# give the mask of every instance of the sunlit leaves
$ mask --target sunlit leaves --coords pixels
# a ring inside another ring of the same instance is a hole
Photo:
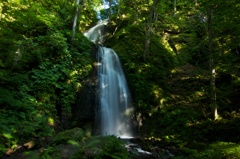
[[[91,59],[90,57],[91,45],[83,35],[78,31],[76,33],[76,40],[74,45],[70,43],[72,20],[73,22],[73,12],[75,8],[73,1],[58,0],[54,1],[12,0],[0,1],[0,59],[0,65],[1,69],[0,74],[0,102],[1,106],[0,113],[0,151],[3,151],[2,144],[6,147],[10,148],[18,143],[33,137],[37,138],[52,135],[57,118],[56,107],[62,109],[64,113],[70,114],[71,110],[71,104],[75,101],[76,93],[83,86],[82,81],[91,71]],[[21,58],[15,58],[16,51],[21,53]],[[82,28],[85,28],[84,24],[90,24],[82,21]],[[85,17],[90,17],[96,14],[93,13]],[[84,7],[82,14],[88,10]],[[21,141],[18,140],[21,135]]]
[[[1,88],[0,91],[0,98],[4,97],[0,102],[5,108],[2,107],[0,111],[1,120],[0,121],[0,139],[1,143],[4,143],[9,147],[15,146],[18,141],[18,136],[21,136],[22,139],[26,139],[27,137],[32,136],[38,137],[44,135],[42,136],[47,136],[51,134],[54,130],[52,128],[45,124],[46,122],[45,110],[39,112],[39,108],[36,106],[40,104],[30,100],[29,95],[23,92],[15,93],[5,89],[5,90]],[[38,128],[43,128],[43,130],[39,131],[40,129]],[[5,98],[2,93],[6,94]]]
[[[9,133],[3,133],[3,136],[7,138],[8,139],[12,139],[14,137]]]

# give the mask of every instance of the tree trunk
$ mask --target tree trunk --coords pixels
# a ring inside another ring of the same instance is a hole
[[[151,27],[151,23],[152,23],[154,19],[154,15],[157,4],[161,1],[159,0],[154,0],[153,4],[151,8],[149,16],[147,22],[146,26],[145,39],[145,45],[144,56],[143,54],[144,62],[147,58],[147,56],[149,52],[150,38]]]
[[[112,14],[113,13],[112,6],[113,3],[112,0],[107,1],[109,2],[109,13],[108,18],[109,16],[109,19]]]
[[[0,22],[2,18],[2,12],[3,8],[2,7],[2,3],[0,6]]]
[[[136,0],[134,0],[135,5],[134,3],[135,9],[135,20],[136,18],[135,23],[138,24],[138,5]]]
[[[76,30],[77,21],[79,12],[79,6],[80,0],[76,0],[76,10],[73,23],[72,32],[72,44],[74,42]]]
[[[218,119],[218,109],[216,99],[216,82],[215,84],[216,76],[216,71],[214,61],[213,49],[212,45],[213,41],[212,24],[212,10],[210,9],[208,9],[208,31],[209,47],[209,61],[210,75],[211,79],[210,77],[211,96],[211,107],[213,108],[214,112],[214,118],[215,120]]]
[[[196,6],[197,4],[198,6],[198,4],[197,0],[194,0]]]
[[[176,15],[177,7],[176,6],[177,2],[176,1],[178,0],[174,0],[174,15]]]

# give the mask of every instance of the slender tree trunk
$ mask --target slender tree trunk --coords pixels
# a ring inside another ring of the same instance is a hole
[[[113,13],[112,8],[112,4],[113,4],[112,0],[108,1],[109,3],[109,13],[108,18],[109,16],[109,19],[112,14]]]
[[[117,14],[118,16],[116,17],[121,17],[121,13],[120,15],[121,11],[120,9],[121,7],[121,3],[122,5],[121,1],[119,1],[117,0],[118,3],[117,8]]]
[[[149,51],[150,39],[151,27],[151,23],[152,23],[154,19],[154,15],[157,4],[161,1],[159,0],[154,0],[153,4],[151,8],[149,16],[147,22],[146,26],[145,39],[145,45],[144,56],[143,54],[144,61],[145,61],[148,55]]]
[[[72,44],[74,42],[76,30],[77,22],[79,11],[79,6],[80,0],[76,0],[76,10],[73,23],[72,32]]]
[[[0,22],[2,18],[2,9],[3,11],[1,4],[0,5]]]
[[[135,23],[138,24],[138,8],[137,1],[135,0],[134,1],[135,5],[134,3],[135,9],[135,19],[136,17]]]
[[[177,2],[176,1],[178,0],[174,0],[174,15],[176,15],[177,7],[176,8]]]
[[[214,112],[214,118],[215,120],[218,119],[218,109],[216,99],[216,82],[215,84],[216,76],[216,71],[214,61],[213,49],[212,45],[213,41],[212,24],[212,10],[210,9],[208,9],[208,31],[209,47],[209,64],[210,72],[211,80],[210,78],[211,95],[211,107],[213,108]]]
[[[197,0],[194,0],[196,6],[198,4]]]

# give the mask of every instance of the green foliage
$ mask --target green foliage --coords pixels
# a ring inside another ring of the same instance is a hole
[[[82,130],[78,128],[73,128],[75,129],[65,131],[60,133],[55,137],[53,139],[51,146],[48,146],[40,152],[36,152],[34,151],[30,153],[31,154],[25,156],[26,159],[36,158],[48,158],[55,159],[63,157],[63,156],[70,159],[77,159],[81,158],[86,159],[104,159],[108,158],[115,159],[127,159],[129,158],[129,154],[125,147],[124,146],[124,142],[120,139],[119,139],[114,136],[106,136],[86,138],[85,137]]]
[[[76,128],[68,130],[58,133],[52,140],[52,145],[56,145],[63,144],[71,143],[74,144],[76,142],[82,142],[85,137],[83,130],[79,128]]]
[[[133,95],[135,103],[134,104],[136,108],[142,111],[146,114],[159,107],[161,98],[163,98],[164,94],[164,89],[167,89],[167,86],[166,86],[170,70],[170,69],[174,67],[174,58],[170,52],[164,48],[160,42],[159,44],[158,36],[152,36],[150,47],[149,57],[147,61],[143,61],[144,45],[141,44],[145,41],[144,34],[144,30],[143,26],[131,25],[120,29],[108,44],[112,46],[113,48],[118,54],[123,64],[123,66],[126,71],[127,77],[129,81],[130,87],[132,87]],[[113,42],[117,40],[119,42]]]
[[[180,147],[184,146],[187,142],[189,142],[193,140],[195,135],[193,131],[196,131],[188,127],[198,121],[202,120],[202,118],[201,114],[196,112],[193,108],[184,108],[184,106],[178,106],[176,107],[163,108],[159,111],[155,112],[149,117],[148,116],[148,120],[144,121],[143,126],[141,130],[141,134],[147,138],[151,138],[151,137],[160,139],[162,144]],[[192,132],[193,134],[189,133]],[[196,132],[198,131],[197,129]]]
[[[23,90],[18,93],[14,93],[9,90],[0,88],[0,102],[1,106],[0,113],[1,117],[0,124],[0,140],[3,145],[4,142],[4,147],[8,148],[15,147],[17,144],[28,141],[30,136],[33,138],[39,138],[45,136],[51,136],[53,132],[53,128],[48,124],[48,113],[44,111],[39,111],[38,106],[40,105],[35,99],[35,98],[25,93]]]
[[[164,148],[167,146],[180,148],[182,154],[175,157],[196,158],[239,158],[239,148],[237,144],[227,142],[239,142],[239,91],[240,87],[239,60],[239,38],[240,30],[239,12],[240,6],[237,1],[222,1],[212,0],[186,1],[182,0],[176,1],[176,11],[174,11],[174,1],[161,1],[156,9],[151,26],[151,40],[148,59],[144,62],[143,57],[145,40],[146,22],[153,1],[124,1],[113,7],[114,15],[109,16],[112,20],[109,33],[112,33],[106,44],[114,49],[119,55],[127,75],[134,99],[133,103],[136,108],[137,113],[142,114],[143,125],[141,132],[143,136],[160,139]],[[24,143],[34,138],[39,138],[53,135],[61,114],[56,111],[60,109],[70,117],[71,107],[75,100],[77,92],[81,90],[84,80],[89,74],[91,70],[91,60],[90,55],[92,44],[80,33],[76,31],[75,40],[71,41],[73,20],[76,9],[75,1],[58,0],[52,1],[36,1],[6,0],[0,3],[0,86],[0,147],[1,155],[9,148],[14,150],[16,146]],[[60,133],[53,143],[59,147],[48,147],[43,154],[35,153],[33,158],[60,158],[66,154],[56,153],[65,150],[76,155],[75,158],[127,158],[128,154],[116,137],[97,137],[82,142],[82,131],[80,131],[72,137],[71,131]],[[212,26],[213,52],[217,74],[216,78],[218,110],[222,120],[216,121],[208,120],[211,116],[209,85],[209,37],[207,18],[207,12],[210,7],[212,11]],[[96,22],[96,13],[93,8],[99,5],[100,1],[82,1],[79,7],[80,11],[77,29],[84,31]],[[57,144],[67,144],[62,147]],[[208,147],[207,143],[212,143]]]
[[[90,140],[85,141],[83,149],[80,151],[82,152],[74,157],[79,158],[84,158],[89,159],[87,158],[100,159],[108,158],[117,159],[127,159],[129,156],[129,154],[124,146],[124,142],[120,139],[119,139],[114,136],[98,136],[100,137],[95,137],[88,139]]]
[[[55,128],[59,130],[60,128],[58,124],[61,116],[61,112],[57,114],[57,109],[60,109],[69,116],[71,115],[71,106],[76,100],[76,94],[81,88],[84,80],[91,70],[91,58],[90,56],[92,45],[80,32],[76,32],[75,43],[71,42],[72,25],[75,8],[72,1],[66,1],[58,0],[53,2],[33,1],[8,1],[0,2],[0,16],[1,20],[0,29],[0,86],[0,144],[1,156],[7,148],[15,150],[16,145],[21,145],[35,138],[40,138],[52,136]],[[86,29],[87,22],[82,23],[81,28]]]
[[[142,55],[144,51],[146,22],[149,9],[153,1],[145,2],[136,0],[135,2],[123,1],[119,6],[119,12],[117,16],[113,17],[112,28],[111,32],[115,34],[107,41],[107,45],[113,48],[119,55],[128,78],[133,94],[135,107],[142,114],[143,126],[141,129],[142,134],[148,137],[159,137],[163,143],[180,147],[186,146],[191,140],[211,142],[216,141],[227,141],[238,142],[239,139],[234,132],[240,131],[235,124],[239,116],[238,110],[239,100],[239,42],[239,23],[238,13],[240,5],[235,1],[215,1],[203,0],[191,2],[183,1],[176,1],[176,13],[174,10],[174,1],[161,1],[161,5],[156,8],[157,11],[152,24],[149,59],[143,61]],[[213,111],[210,106],[211,102],[211,95],[209,87],[210,83],[209,56],[209,38],[211,35],[213,42],[213,55],[217,74],[216,79],[218,111],[223,120],[217,122],[209,121]],[[211,21],[212,33],[208,32],[209,25],[207,12],[210,8],[212,11],[212,23]]]
[[[224,159],[222,158],[229,159],[235,159],[240,157],[240,148],[238,144],[233,143],[229,142],[230,143],[224,142],[216,142],[209,145],[206,145],[199,150],[189,149],[184,149],[183,152],[185,153],[184,158],[191,159],[189,158],[200,159],[210,159],[208,158],[215,159]],[[173,157],[176,158],[182,158],[179,156],[177,157]]]

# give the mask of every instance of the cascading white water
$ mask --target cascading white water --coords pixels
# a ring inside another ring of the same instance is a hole
[[[120,61],[116,53],[112,49],[104,47],[100,47],[98,53],[100,65],[99,66],[99,93],[100,91],[99,98],[100,109],[101,127],[101,134],[104,135],[128,136],[131,136],[131,122],[129,118],[131,115],[132,110],[130,106],[131,99],[127,84],[122,68]]]
[[[120,137],[132,137],[132,129],[131,120],[133,109],[130,104],[131,104],[131,97],[125,77],[124,73],[122,69],[121,63],[115,51],[109,48],[99,46],[98,53],[97,52],[98,68],[99,95],[98,100],[99,108],[98,112],[97,119],[100,125],[100,135],[114,135]],[[98,24],[92,28],[84,34],[90,40],[96,44],[102,44],[104,40],[103,40],[102,36],[103,30],[104,25],[106,25],[106,21],[102,21],[104,22]]]
[[[104,40],[104,26],[107,25],[108,21],[107,18],[106,20],[100,21],[98,24],[91,28],[86,32],[84,34],[89,40],[96,44],[103,44]]]

